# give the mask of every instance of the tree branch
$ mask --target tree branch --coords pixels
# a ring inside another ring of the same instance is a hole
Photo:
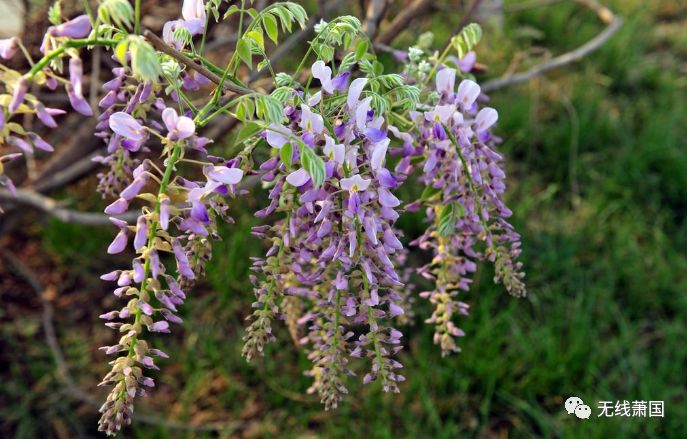
[[[167,44],[150,30],[146,30],[144,33],[145,38],[152,44],[154,48],[172,57],[188,68],[197,71],[217,85],[221,84],[221,78],[204,66],[197,63],[187,56],[173,48]],[[243,95],[252,93],[255,91],[235,84],[230,81],[224,81],[223,88],[227,91]]]
[[[533,67],[525,72],[505,76],[485,82],[480,89],[485,92],[490,92],[521,83],[526,82],[547,72],[578,61],[585,57],[602,46],[607,41],[619,30],[623,22],[622,18],[613,15],[610,10],[595,3],[587,1],[580,2],[595,11],[604,22],[608,23],[607,27],[595,37],[576,49],[553,58],[550,60]]]
[[[109,216],[101,213],[81,212],[61,207],[59,202],[53,199],[30,190],[22,189],[17,189],[16,196],[4,189],[0,189],[0,200],[4,200],[19,203],[42,211],[54,217],[63,222],[85,225],[110,225]],[[117,217],[128,221],[134,221],[136,217],[136,212],[131,212]]]
[[[431,0],[415,0],[395,16],[393,20],[375,40],[375,44],[386,45],[391,43],[396,37],[400,33],[407,28],[411,21],[416,18],[426,10],[434,2]]]
[[[373,41],[379,29],[379,25],[384,16],[387,9],[387,0],[370,0],[366,13],[365,19],[362,27],[365,34]]]

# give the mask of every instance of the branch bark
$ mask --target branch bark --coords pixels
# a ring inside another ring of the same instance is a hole
[[[407,28],[411,21],[426,11],[433,2],[432,0],[415,0],[396,15],[393,20],[375,40],[375,43],[383,45],[388,45],[395,39],[397,35]]]
[[[586,43],[576,49],[553,58],[550,60],[533,67],[525,72],[505,76],[485,82],[480,89],[485,92],[490,92],[529,81],[534,78],[542,75],[549,71],[571,64],[580,60],[598,49],[610,39],[621,27],[623,23],[622,18],[616,16],[608,9],[599,5],[595,2],[587,1],[580,1],[586,6],[592,9],[599,15],[600,19],[608,24],[604,30]]]
[[[51,198],[30,190],[24,189],[17,189],[16,196],[11,193],[7,190],[1,188],[0,193],[0,200],[18,203],[30,207],[40,210],[64,222],[85,225],[111,225],[108,215],[100,213],[81,212],[61,207],[59,202]],[[127,212],[129,213],[116,217],[130,222],[136,219],[136,212]]]
[[[363,23],[363,30],[371,40],[374,40],[379,28],[379,25],[384,16],[387,9],[387,0],[370,0],[366,13],[365,19]]]
[[[173,48],[167,44],[150,30],[146,30],[144,33],[145,38],[152,44],[154,48],[172,57],[188,68],[197,71],[217,85],[221,85],[221,78],[204,66],[197,63],[189,57]],[[224,81],[223,87],[225,91],[243,95],[253,93],[253,90],[237,85],[229,81]]]

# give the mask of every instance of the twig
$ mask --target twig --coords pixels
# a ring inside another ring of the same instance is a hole
[[[86,174],[100,165],[100,163],[93,161],[93,158],[106,153],[106,149],[103,148],[73,163],[66,168],[53,172],[38,179],[30,188],[36,191],[43,193],[52,191],[61,187],[69,183]]]
[[[396,37],[400,33],[407,28],[411,21],[423,13],[433,2],[432,0],[415,0],[396,15],[392,22],[385,29],[375,40],[375,44],[387,45],[391,43]]]
[[[85,225],[110,225],[109,216],[101,213],[81,212],[61,207],[58,201],[27,189],[17,189],[16,196],[4,189],[0,189],[0,200],[15,202],[38,209],[58,219],[63,222]],[[136,216],[136,212],[131,212],[117,217],[129,221],[135,220]]]
[[[54,309],[51,303],[44,296],[44,288],[39,281],[35,273],[18,258],[5,249],[0,249],[0,253],[12,267],[17,274],[29,284],[41,302],[43,311],[42,316],[42,325],[47,346],[50,350],[57,369],[57,378],[63,386],[63,392],[72,399],[89,404],[97,409],[102,404],[98,399],[80,389],[69,372],[68,364],[59,344],[59,340],[56,334],[54,323]],[[241,421],[236,421],[229,423],[214,422],[196,426],[173,420],[167,420],[151,414],[140,413],[136,415],[136,420],[148,424],[161,426],[172,429],[190,431],[217,432],[227,434],[231,434],[242,428],[245,423]]]
[[[388,2],[387,0],[370,0],[366,13],[365,19],[363,23],[363,32],[373,41],[379,29],[379,25],[385,14]]]
[[[578,61],[599,48],[619,30],[623,22],[622,18],[613,15],[609,9],[599,6],[595,3],[585,1],[581,2],[595,11],[603,21],[609,23],[605,29],[595,37],[583,45],[574,50],[553,58],[530,69],[524,72],[516,74],[503,76],[503,77],[485,82],[481,87],[483,92],[489,92],[525,82],[542,75],[547,72]]]
[[[197,63],[187,56],[171,47],[167,44],[150,30],[146,30],[144,33],[145,38],[158,50],[172,57],[187,67],[200,73],[214,83],[218,85],[222,83],[221,78],[212,72],[204,66]],[[224,81],[223,88],[227,91],[243,95],[253,93],[253,90],[237,85],[229,81]]]

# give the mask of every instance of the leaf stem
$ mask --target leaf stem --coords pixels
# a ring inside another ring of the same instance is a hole
[[[141,32],[141,7],[140,0],[135,0],[135,26],[134,30],[135,34],[140,34]]]

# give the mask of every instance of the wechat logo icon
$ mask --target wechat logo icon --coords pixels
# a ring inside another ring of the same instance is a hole
[[[591,410],[590,406],[586,405],[581,398],[573,396],[568,398],[565,402],[565,407],[566,411],[569,415],[573,414],[580,419],[588,419],[591,415]]]

